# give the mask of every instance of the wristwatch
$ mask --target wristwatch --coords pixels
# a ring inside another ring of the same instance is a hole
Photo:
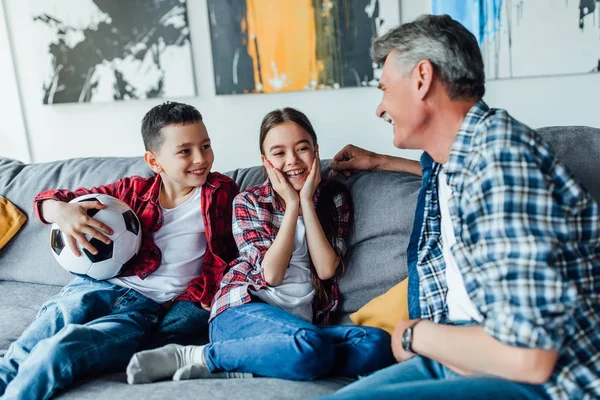
[[[409,352],[413,352],[412,347],[413,335],[414,327],[422,320],[417,320],[408,327],[407,327],[402,336],[401,340],[402,346],[404,350]]]

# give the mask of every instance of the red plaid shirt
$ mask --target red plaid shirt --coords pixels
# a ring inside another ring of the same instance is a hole
[[[275,194],[268,179],[265,183],[252,187],[236,196],[234,203],[233,233],[240,254],[238,258],[231,263],[229,272],[223,277],[211,311],[211,320],[226,309],[248,303],[251,299],[248,289],[260,290],[267,287],[262,266],[263,257],[275,239],[281,225],[285,210]],[[331,243],[337,254],[343,257],[347,251],[346,240],[348,234],[350,217],[352,211],[346,193],[339,193],[334,196],[335,210],[334,219],[336,234]],[[317,324],[328,324],[332,313],[336,310],[339,302],[339,291],[337,281],[335,277],[325,282],[333,295],[331,301],[325,304],[313,304],[314,315],[312,320]],[[318,187],[313,200],[316,206],[321,187]]]
[[[235,182],[226,176],[212,171],[203,186],[201,206],[207,241],[207,245],[200,276],[193,279],[184,294],[176,300],[187,300],[198,304],[211,304],[228,264],[237,256],[237,249],[231,232],[232,208],[232,200],[240,192]],[[37,216],[43,223],[47,223],[43,218],[41,211],[42,201],[50,199],[66,202],[80,196],[92,193],[103,193],[117,198],[127,203],[137,215],[142,225],[142,244],[136,259],[121,271],[120,277],[136,275],[143,280],[160,266],[162,254],[153,240],[153,234],[161,228],[163,220],[158,200],[161,183],[160,174],[155,177],[143,178],[138,176],[128,177],[107,185],[90,189],[80,188],[74,191],[62,190],[48,190],[37,195],[34,201],[34,209]]]

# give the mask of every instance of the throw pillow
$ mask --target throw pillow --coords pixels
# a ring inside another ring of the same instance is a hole
[[[22,225],[26,222],[27,218],[19,209],[3,196],[0,196],[0,249],[18,232]]]
[[[393,287],[385,293],[375,298],[370,301],[356,312],[350,315],[351,320],[357,325],[362,325],[380,328],[391,334],[399,321],[409,319],[408,308],[408,278]]]

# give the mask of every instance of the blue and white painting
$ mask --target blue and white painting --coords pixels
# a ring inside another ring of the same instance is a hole
[[[476,37],[480,44],[484,59],[487,79],[493,79],[570,74],[578,74],[600,72],[600,0],[432,0],[432,14],[449,14],[468,28]]]

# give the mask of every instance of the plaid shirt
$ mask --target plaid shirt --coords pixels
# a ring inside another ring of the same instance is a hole
[[[233,198],[240,192],[237,186],[229,177],[212,171],[203,186],[201,206],[207,241],[207,245],[200,276],[191,281],[185,293],[175,300],[187,300],[198,304],[211,304],[221,279],[229,262],[237,256],[237,249],[231,233],[232,205]],[[122,270],[119,277],[136,275],[143,280],[160,266],[162,254],[153,240],[154,233],[160,229],[163,219],[158,200],[161,183],[160,174],[155,177],[143,178],[138,176],[128,177],[107,185],[90,189],[80,188],[72,192],[67,190],[48,190],[37,195],[34,201],[34,209],[38,218],[45,223],[40,208],[43,201],[49,199],[67,202],[77,197],[91,193],[103,193],[122,200],[130,206],[138,217],[142,226],[142,242],[140,250],[136,258]]]
[[[490,109],[481,100],[468,112],[455,140],[447,164],[443,167],[453,195],[448,203],[457,242],[451,250],[461,271],[468,294],[484,318],[482,326],[488,334],[505,344],[518,347],[557,350],[559,356],[554,372],[546,388],[552,398],[600,398],[600,239],[598,206],[587,191],[580,186],[565,166],[560,163],[549,146],[532,130],[512,118],[503,110]],[[418,269],[421,286],[420,301],[422,317],[441,323],[447,322],[445,263],[443,259],[437,186],[437,177],[442,166],[434,163],[432,176],[426,188],[425,215],[419,246]]]
[[[239,250],[240,256],[231,263],[231,268],[221,282],[219,291],[216,295],[211,314],[211,320],[226,309],[248,303],[251,299],[248,289],[260,290],[267,287],[262,266],[263,257],[275,239],[283,220],[285,209],[275,194],[268,179],[263,184],[252,187],[238,195],[234,201],[233,234]],[[339,192],[334,198],[334,225],[336,229],[336,234],[331,243],[332,247],[339,256],[343,257],[347,251],[346,242],[349,231],[349,223],[352,210],[345,194]],[[331,301],[325,304],[313,304],[313,321],[317,324],[328,324],[332,313],[336,310],[339,302],[339,291],[337,281],[335,277],[325,282],[333,295]],[[314,203],[316,207],[321,187],[320,185],[315,192]]]

